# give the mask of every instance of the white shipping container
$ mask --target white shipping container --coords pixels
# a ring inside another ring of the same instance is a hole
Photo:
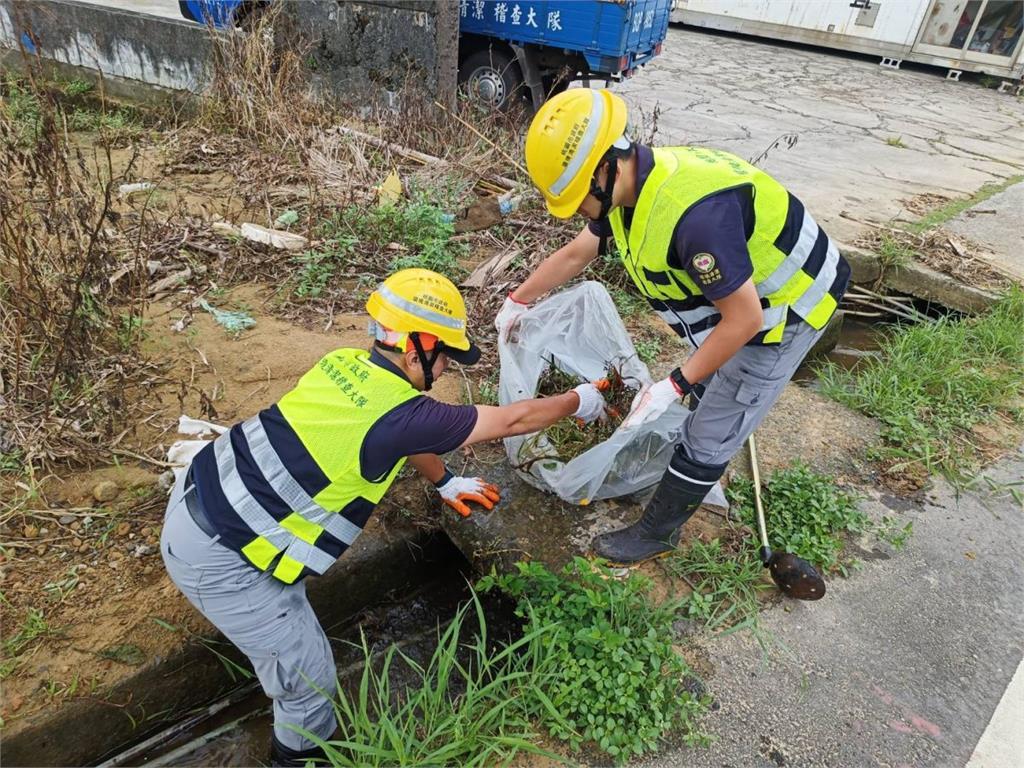
[[[878,55],[888,63],[898,66],[901,60],[915,61],[958,70],[976,71],[1018,79],[1024,76],[1024,0],[675,0],[671,20],[696,26]]]

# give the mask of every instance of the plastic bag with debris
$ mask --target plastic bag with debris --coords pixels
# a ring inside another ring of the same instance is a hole
[[[510,342],[499,340],[500,369],[499,402],[504,405],[535,396],[543,374],[553,362],[558,369],[587,381],[603,378],[613,365],[627,383],[638,388],[653,381],[646,365],[640,360],[607,290],[600,283],[588,281],[552,296],[522,314],[515,339]],[[504,440],[510,462],[529,483],[576,504],[634,493],[653,486],[662,478],[688,412],[682,404],[674,404],[658,420],[635,427],[619,427],[610,438],[566,462],[543,457],[551,451],[544,435],[511,437]]]

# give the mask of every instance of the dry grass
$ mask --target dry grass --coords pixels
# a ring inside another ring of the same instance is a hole
[[[115,173],[109,142],[100,137],[90,155],[69,140],[67,113],[31,73],[25,86],[33,92],[38,111],[35,129],[29,141],[11,111],[0,111],[0,249],[0,403],[3,413],[0,454],[17,454],[24,466],[41,460],[82,459],[94,453],[131,419],[132,409],[127,394],[144,366],[137,353],[144,301],[145,263],[139,244],[141,221],[127,222],[114,211],[117,186],[131,173],[132,162]]]

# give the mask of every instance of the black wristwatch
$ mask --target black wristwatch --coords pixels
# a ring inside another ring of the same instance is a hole
[[[680,393],[681,398],[687,396],[693,390],[693,385],[689,382],[687,380],[678,366],[670,372],[669,377]]]

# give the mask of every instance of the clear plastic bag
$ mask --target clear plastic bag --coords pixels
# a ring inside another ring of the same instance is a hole
[[[505,405],[535,396],[542,375],[553,360],[557,368],[586,380],[600,379],[613,364],[629,384],[638,387],[652,383],[650,372],[638,356],[607,290],[600,284],[589,280],[553,296],[522,313],[514,342],[499,341],[500,370],[499,403]],[[622,496],[649,488],[662,478],[688,412],[681,404],[674,404],[658,420],[635,427],[617,429],[610,438],[567,462],[545,457],[546,438],[527,435],[504,439],[509,461],[529,483],[572,503],[585,504],[595,500]]]

